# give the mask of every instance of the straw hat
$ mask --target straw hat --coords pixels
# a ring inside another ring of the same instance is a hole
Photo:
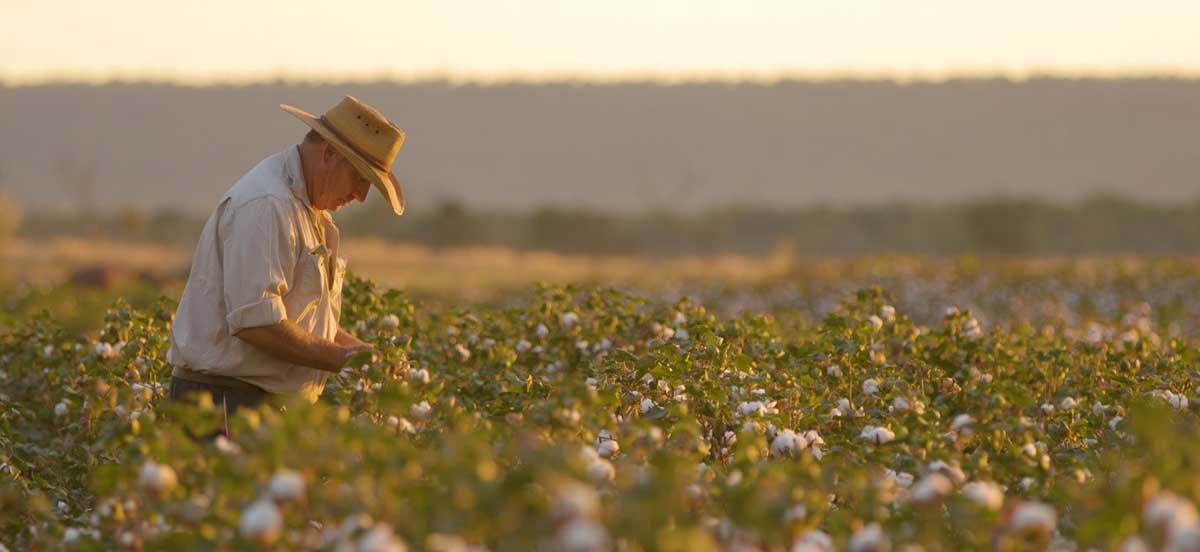
[[[405,203],[402,186],[391,171],[391,166],[405,139],[405,133],[375,109],[351,96],[347,96],[322,116],[317,117],[293,106],[281,104],[281,108],[301,120],[321,135],[351,162],[358,172],[372,182],[387,199],[395,213],[399,215],[403,214]]]

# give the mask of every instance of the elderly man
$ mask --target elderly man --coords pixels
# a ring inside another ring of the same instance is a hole
[[[280,106],[312,128],[301,142],[265,159],[239,179],[221,199],[203,229],[192,262],[190,273],[175,316],[168,361],[173,367],[169,396],[174,400],[193,393],[208,393],[227,416],[238,407],[259,405],[269,394],[293,394],[314,402],[322,392],[328,373],[339,371],[352,354],[372,348],[338,326],[345,261],[338,255],[339,233],[329,213],[355,200],[364,201],[372,184],[384,196],[398,216],[404,211],[404,192],[390,169],[406,135],[376,110],[349,96],[319,118],[291,106]]]

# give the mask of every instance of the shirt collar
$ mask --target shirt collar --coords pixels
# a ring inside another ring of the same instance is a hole
[[[312,205],[307,192],[306,182],[304,178],[298,145],[293,145],[285,150],[284,157],[285,173],[288,179],[288,184],[291,191],[309,210],[316,210]]]

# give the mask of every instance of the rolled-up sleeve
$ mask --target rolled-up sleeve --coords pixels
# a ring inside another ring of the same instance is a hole
[[[288,318],[282,297],[288,292],[296,260],[296,235],[282,207],[270,197],[262,197],[248,202],[226,212],[225,224],[221,227],[220,243],[223,265],[223,293],[227,312],[226,319],[230,336],[245,328],[272,325]]]

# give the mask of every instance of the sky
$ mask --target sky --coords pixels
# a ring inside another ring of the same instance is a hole
[[[1100,74],[1200,74],[1200,3],[1196,0],[840,0],[818,1],[790,0],[474,0],[204,0],[0,0],[0,81],[17,84],[54,80],[164,79],[200,83],[290,78],[314,80],[447,77],[471,80],[561,78],[623,79],[628,77],[769,79],[781,76],[929,78],[967,74],[1000,74],[1017,77],[1037,73]]]

